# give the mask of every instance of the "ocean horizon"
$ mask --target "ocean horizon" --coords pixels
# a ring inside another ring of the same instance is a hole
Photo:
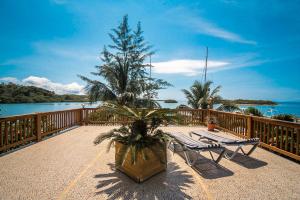
[[[87,108],[94,108],[101,104],[98,102],[91,104],[87,102],[48,102],[46,103],[20,103],[4,104],[0,104],[0,118],[12,116],[17,115],[31,114],[37,112],[46,112],[63,110],[70,109],[82,108],[83,106]],[[280,114],[290,114],[294,115],[299,118],[300,116],[300,102],[277,102],[277,105],[239,105],[240,109],[244,109],[248,107],[254,107],[258,109],[266,116],[270,116]],[[170,108],[174,109],[181,104],[186,104],[186,101],[179,101],[176,103],[169,103],[159,102],[163,108]],[[218,104],[214,105],[214,109],[218,108]]]

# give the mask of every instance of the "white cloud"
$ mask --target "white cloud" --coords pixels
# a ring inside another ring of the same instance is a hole
[[[70,84],[65,84],[53,82],[45,77],[30,76],[22,80],[19,80],[13,77],[6,77],[0,78],[0,82],[10,82],[17,83],[23,85],[29,86],[33,86],[53,91],[57,94],[84,94],[84,86],[79,84],[75,82],[69,83]]]
[[[172,19],[172,22],[178,23],[179,25],[190,28],[191,29],[195,32],[214,37],[223,39],[228,41],[246,44],[250,44],[253,45],[257,44],[256,41],[246,39],[239,35],[226,29],[221,27],[214,23],[198,15],[194,14],[190,11],[182,7],[178,7],[174,9],[169,11],[168,10],[167,16],[168,15],[167,19]]]
[[[188,76],[195,76],[203,72],[203,69],[205,65],[205,61],[203,60],[196,60],[182,59],[180,60],[171,60],[163,62],[157,62],[153,63],[153,70],[155,73],[166,74],[182,74]],[[221,68],[229,64],[228,62],[216,61],[208,61],[208,69],[214,69]]]
[[[0,82],[9,83],[16,83],[14,84],[19,83],[19,80],[17,78],[11,77],[2,77],[4,78],[0,78]]]
[[[195,76],[203,73],[204,68],[205,64],[205,60],[201,59],[198,60],[194,59],[174,59],[160,62],[153,62],[153,72],[161,74],[178,74],[186,76]],[[257,54],[253,53],[248,53],[242,54],[235,55],[231,58],[222,58],[217,60],[213,59],[208,59],[208,67],[207,72],[209,73],[238,68],[247,67],[251,67],[260,65],[263,63],[269,62],[272,60],[263,60],[259,58]]]
[[[193,19],[189,22],[190,24],[195,30],[196,31],[200,33],[212,36],[226,40],[234,42],[242,43],[246,44],[250,44],[255,45],[256,43],[256,42],[251,40],[247,40],[243,38],[239,35],[237,34],[224,29],[212,23],[200,18],[196,19]]]

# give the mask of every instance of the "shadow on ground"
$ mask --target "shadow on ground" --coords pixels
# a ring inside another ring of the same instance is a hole
[[[196,152],[189,151],[188,153],[193,160],[198,158],[198,160],[192,168],[200,175],[204,178],[207,179],[214,179],[231,176],[235,173],[221,165],[217,164],[213,161],[212,160],[205,157]],[[186,160],[185,159],[183,152],[177,152],[182,158],[182,159]]]
[[[250,156],[243,155],[242,153],[237,153],[235,157],[234,158],[229,161],[231,161],[235,163],[240,165],[249,169],[254,169],[262,167],[267,165],[268,163],[252,157]],[[227,149],[227,153],[229,153],[229,155],[232,155],[233,151]]]
[[[229,160],[236,163],[240,165],[249,169],[254,169],[265,166],[269,163],[267,163],[258,159],[254,158],[250,156],[247,156],[239,152],[238,152],[233,159]],[[226,152],[227,154],[231,155],[235,152],[231,150],[227,148],[226,148]],[[214,142],[210,142],[209,140],[202,140],[200,141],[208,144],[212,144]],[[218,154],[220,153],[215,150],[212,150],[212,152]],[[220,132],[216,130],[212,132]],[[225,159],[224,157],[223,159]]]
[[[122,199],[141,199],[145,200],[162,199],[194,199],[184,191],[189,191],[191,186],[194,182],[194,178],[187,171],[180,169],[176,163],[168,163],[167,171],[161,173],[140,184],[136,183],[128,177],[121,172],[114,169],[114,164],[109,164],[113,171],[112,173],[98,174],[93,177],[99,179],[95,196],[103,193],[107,195],[107,200]]]

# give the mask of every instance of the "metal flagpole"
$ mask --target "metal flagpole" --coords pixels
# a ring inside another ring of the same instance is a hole
[[[149,55],[150,60],[150,64],[149,69],[150,67],[149,74],[149,79],[150,77],[149,81],[149,85],[151,85],[152,71],[152,70],[151,55]],[[151,107],[150,98],[150,94],[151,96],[150,92],[151,92],[148,88],[148,100],[149,108]]]
[[[208,57],[208,47],[206,47],[206,58],[205,62],[204,75],[204,83],[206,83],[207,67]]]

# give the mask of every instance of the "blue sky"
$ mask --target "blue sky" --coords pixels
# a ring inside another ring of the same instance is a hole
[[[94,71],[94,66],[100,64],[99,55],[104,45],[111,43],[107,32],[118,25],[123,15],[128,14],[130,25],[134,28],[137,22],[141,21],[146,40],[153,44],[157,54],[152,58],[154,66],[154,77],[167,79],[174,86],[160,93],[160,98],[174,98],[182,101],[185,97],[180,90],[188,87],[196,80],[201,80],[204,63],[205,51],[205,46],[209,47],[209,67],[208,79],[214,81],[214,86],[222,85],[221,95],[226,98],[268,99],[282,101],[300,101],[300,86],[299,81],[300,65],[300,2],[296,0],[283,1],[279,0],[251,0],[247,1],[227,0],[195,1],[158,1],[154,0],[136,1],[131,0],[109,1],[43,0],[20,1],[14,0],[1,0],[0,5],[0,43],[0,81],[12,81],[22,84],[29,84],[54,90],[58,93],[79,93],[85,84],[78,78],[77,74],[89,75],[89,72]]]

